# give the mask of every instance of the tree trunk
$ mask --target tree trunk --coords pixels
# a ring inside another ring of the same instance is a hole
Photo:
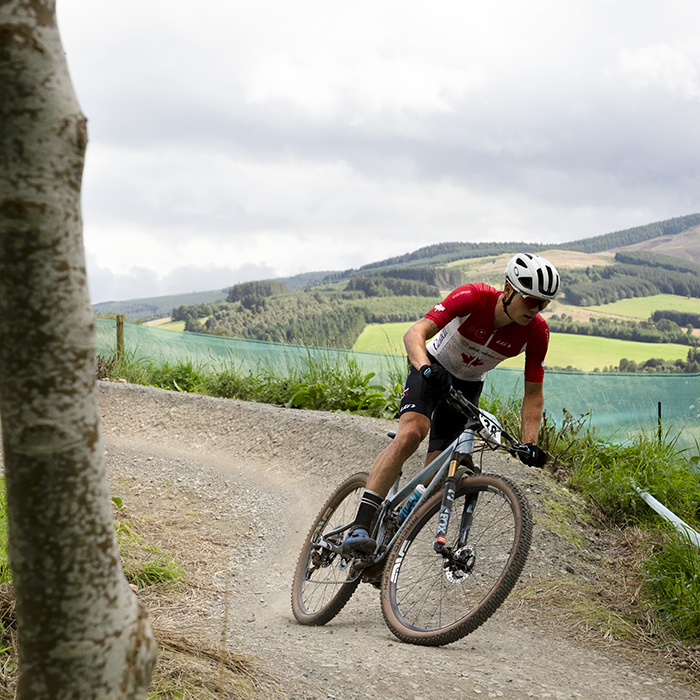
[[[122,573],[105,470],[95,375],[95,323],[87,289],[80,208],[81,179],[87,138],[86,122],[74,95],[56,23],[54,0],[0,0],[0,409],[6,473],[11,564],[16,595],[20,668],[18,696],[21,700],[143,698],[147,689],[157,649],[145,614]]]

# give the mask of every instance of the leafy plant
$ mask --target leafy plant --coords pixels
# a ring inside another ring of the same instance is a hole
[[[191,361],[181,361],[172,363],[166,361],[159,365],[151,364],[148,368],[149,383],[160,388],[174,390],[182,392],[189,392],[196,391],[202,384],[204,379],[202,370],[194,365]]]
[[[119,511],[120,517],[115,524],[124,573],[129,582],[140,588],[163,584],[176,583],[183,580],[186,574],[184,569],[157,546],[147,544],[146,540],[134,527],[132,523],[121,515],[123,507]]]

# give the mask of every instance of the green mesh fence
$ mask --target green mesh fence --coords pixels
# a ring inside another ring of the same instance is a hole
[[[560,423],[566,410],[575,417],[588,414],[598,436],[616,441],[625,441],[642,431],[653,432],[658,429],[658,404],[661,403],[662,431],[678,439],[680,446],[695,448],[700,441],[700,374],[639,374],[548,371],[545,378],[545,409],[555,422]],[[399,356],[300,346],[186,333],[124,323],[125,351],[127,355],[156,362],[188,360],[202,366],[216,367],[230,362],[239,370],[249,372],[264,366],[282,374],[293,367],[302,368],[316,359],[329,363],[342,363],[353,357],[365,372],[375,372],[379,383],[387,385],[393,372],[406,373],[406,358]],[[491,371],[488,376],[486,389],[502,396],[523,396],[523,370],[502,368]],[[97,319],[98,353],[107,356],[116,353],[116,324],[114,320]]]
[[[345,362],[352,357],[366,373],[375,372],[377,383],[388,385],[392,374],[404,375],[407,362],[403,357],[373,353],[358,353],[349,350],[307,347],[298,345],[239,339],[202,334],[187,333],[124,323],[124,343],[126,356],[138,359],[147,359],[155,362],[189,360],[198,366],[216,368],[226,364],[231,364],[242,373],[253,372],[262,367],[284,375],[291,368],[301,369],[316,360],[331,364]],[[108,319],[97,319],[97,341],[98,353],[104,356],[116,354],[116,321]]]
[[[545,409],[557,423],[561,422],[565,410],[577,417],[588,413],[598,436],[618,442],[628,440],[643,431],[656,433],[659,423],[658,407],[661,403],[661,425],[663,434],[676,437],[680,446],[694,449],[700,441],[700,374],[594,373],[548,370],[544,381]],[[498,395],[522,395],[523,385],[522,369],[498,369],[489,373],[488,388]]]

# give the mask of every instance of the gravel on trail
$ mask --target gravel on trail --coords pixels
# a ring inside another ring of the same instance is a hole
[[[556,624],[515,592],[487,623],[463,640],[439,649],[399,643],[383,622],[377,590],[363,583],[342,612],[325,627],[302,627],[291,614],[290,593],[295,563],[311,522],[330,492],[351,473],[368,470],[375,456],[387,443],[386,433],[395,423],[350,415],[305,411],[166,391],[118,382],[99,382],[99,388],[107,462],[113,494],[121,497],[127,509],[166,530],[174,545],[200,543],[185,556],[197,583],[173,609],[151,612],[156,624],[170,624],[209,635],[215,644],[225,626],[229,648],[257,657],[265,669],[284,681],[271,697],[298,699],[335,698],[343,700],[384,697],[411,700],[479,698],[583,698],[587,700],[690,700],[700,698],[700,690],[653,654],[635,651],[593,632],[581,635]],[[496,455],[487,470],[508,476],[525,488],[535,513],[535,533],[532,551],[521,580],[523,584],[555,577],[596,577],[603,564],[605,543],[589,532],[583,553],[559,532],[539,526],[538,510],[549,495],[564,491],[549,475]],[[410,473],[418,468],[423,456],[415,455],[404,470]]]

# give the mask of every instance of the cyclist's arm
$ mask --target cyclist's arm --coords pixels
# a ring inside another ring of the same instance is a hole
[[[521,411],[521,417],[522,439],[523,443],[532,443],[536,444],[542,417],[544,402],[543,391],[541,382],[531,382],[525,381],[524,386],[525,391]]]
[[[404,342],[410,363],[418,370],[423,366],[431,363],[426,350],[426,342],[435,335],[439,330],[437,324],[431,320],[424,317],[411,326],[404,336]]]

